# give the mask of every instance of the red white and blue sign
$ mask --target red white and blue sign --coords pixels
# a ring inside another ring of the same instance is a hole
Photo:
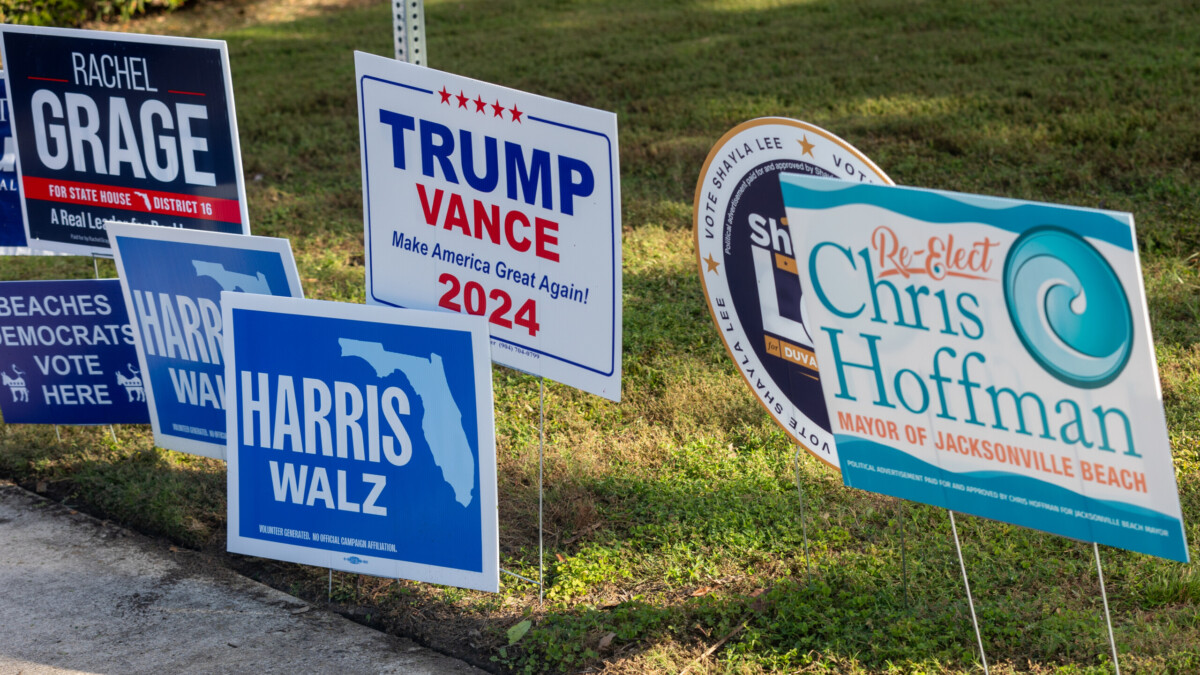
[[[109,253],[104,224],[111,219],[177,228],[246,234],[250,233],[227,52],[223,41],[9,25],[0,29],[0,57],[5,65],[28,245],[33,249],[73,254]]]
[[[446,311],[486,317],[490,327],[493,361],[619,401],[620,397],[622,333],[621,223],[616,115],[381,57],[356,52],[363,178],[367,303]]]
[[[301,297],[302,291],[288,240],[110,222],[108,229],[124,295],[125,304],[137,337],[138,358],[146,385],[155,441],[161,448],[224,459],[226,389],[220,302],[222,291]],[[290,348],[290,344],[278,343],[272,349]]]
[[[485,319],[467,316],[362,305],[225,293],[222,297],[228,393],[228,551],[385,577],[404,578],[495,592],[499,584],[495,454],[489,344]]]
[[[118,279],[102,280],[20,281],[0,282],[0,408],[6,423],[77,425],[148,423],[149,417],[132,328],[128,321]]]

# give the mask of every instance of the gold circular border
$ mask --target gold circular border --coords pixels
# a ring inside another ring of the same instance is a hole
[[[700,242],[699,229],[702,191],[710,165],[731,138],[745,131],[759,126],[774,125],[791,126],[822,137],[840,147],[857,158],[888,186],[896,185],[875,163],[850,144],[834,134],[814,125],[802,121],[779,117],[763,117],[744,122],[727,131],[714,145],[707,156],[700,172],[694,196],[693,213],[694,244],[698,271],[704,292],[704,298],[714,325],[717,329],[725,350],[737,366],[737,359],[722,332],[710,299],[710,294],[704,272],[704,262],[700,254]],[[739,366],[739,372],[757,402],[767,411],[770,418],[798,445],[820,461],[840,473],[840,467],[830,462],[794,436],[754,392],[754,387]]]

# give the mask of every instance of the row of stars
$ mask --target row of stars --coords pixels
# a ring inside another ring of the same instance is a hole
[[[437,92],[441,98],[441,103],[453,106],[454,104],[451,99],[456,99],[458,108],[471,110],[469,104],[473,104],[476,113],[487,114],[487,108],[491,107],[493,116],[503,118],[505,110],[509,112],[511,121],[521,123],[524,112],[519,110],[515,103],[510,109],[502,105],[498,100],[494,103],[488,103],[478,95],[473,99],[467,96],[461,91],[456,95],[451,93],[443,86],[442,90]]]

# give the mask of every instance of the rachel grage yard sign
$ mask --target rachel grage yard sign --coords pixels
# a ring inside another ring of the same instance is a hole
[[[302,296],[301,287],[288,240],[282,239],[186,230],[111,222],[108,227],[128,314],[138,336],[137,351],[146,386],[155,443],[163,448],[223,459],[225,450],[225,417],[226,389],[220,302],[223,290],[278,296]],[[290,344],[272,344],[272,349],[290,349]],[[294,334],[288,342],[305,339]]]
[[[108,253],[104,222],[114,220],[233,233],[250,233],[227,53],[222,41],[9,25],[0,29],[0,50],[8,79],[9,100],[19,156],[18,164],[28,244],[32,249],[77,254]]]
[[[795,226],[799,268],[809,312],[820,328],[815,335],[825,397],[831,413],[846,485],[1184,562],[1188,557],[1131,215],[1127,214],[917,189],[852,184],[787,174],[780,180],[789,221]]]
[[[482,318],[383,307],[223,293],[226,375],[229,390],[228,429],[229,551],[381,576],[405,578],[490,591],[498,591],[498,526],[492,391],[486,322]]]
[[[811,336],[813,329],[805,313],[793,242],[796,226],[787,219],[779,186],[779,175],[787,171],[874,184],[892,184],[889,178],[863,154],[837,136],[808,123],[782,118],[763,118],[745,122],[726,133],[711,150],[697,184],[694,205],[695,235],[699,270],[710,312],[725,346],[758,401],[791,438],[821,460],[837,468],[838,458],[821,389],[820,374]]]
[[[384,58],[356,52],[363,176],[367,302],[396,306],[446,310],[488,318],[495,362],[556,380],[614,400],[621,398],[621,220],[615,115]]]

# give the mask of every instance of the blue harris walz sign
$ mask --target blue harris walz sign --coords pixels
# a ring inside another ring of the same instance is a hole
[[[60,424],[68,425],[143,423],[150,421],[131,328],[121,296],[119,280],[99,280],[29,281],[0,283],[0,408],[7,423]]]
[[[109,220],[132,221],[173,227],[246,234],[249,229],[226,48],[220,41],[6,25],[0,31],[0,49],[6,70],[29,247],[42,250],[82,254],[108,251],[104,223]]]
[[[399,577],[491,591],[498,590],[496,483],[488,334],[483,320],[465,316],[325,302],[226,294],[222,296],[226,327],[229,446],[229,551],[382,576]]]
[[[225,447],[225,392],[220,295],[223,290],[270,295],[302,295],[288,240],[166,228],[113,222],[108,226],[128,310],[139,338],[138,355],[146,378],[155,442],[164,448],[222,459]]]

